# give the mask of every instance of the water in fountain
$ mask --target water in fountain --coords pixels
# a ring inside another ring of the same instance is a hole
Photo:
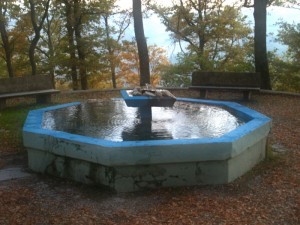
[[[118,99],[106,101],[102,100],[88,101],[79,105],[48,112],[44,113],[43,128],[62,131],[70,133],[116,141],[156,140],[175,139],[213,138],[219,137],[243,124],[242,121],[223,108],[195,103],[191,103],[176,101],[173,107],[152,107],[152,113],[151,117],[143,116],[142,108],[132,107],[127,107],[124,100]]]

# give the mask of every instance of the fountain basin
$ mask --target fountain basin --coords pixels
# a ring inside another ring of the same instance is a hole
[[[231,182],[248,171],[258,163],[264,159],[268,133],[271,127],[271,119],[255,111],[236,103],[193,99],[177,98],[177,101],[205,104],[224,107],[237,116],[248,122],[221,137],[213,138],[183,139],[169,140],[129,141],[118,142],[84,136],[42,128],[43,114],[48,111],[81,104],[78,102],[61,105],[30,111],[23,129],[23,142],[28,152],[29,168],[36,172],[45,173],[89,184],[97,184],[109,187],[118,192],[130,192],[144,189],[175,186],[184,186],[214,184],[223,184]]]

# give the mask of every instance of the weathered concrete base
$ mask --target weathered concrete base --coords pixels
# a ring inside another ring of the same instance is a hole
[[[120,166],[107,166],[82,160],[57,155],[47,152],[28,148],[29,167],[34,171],[48,174],[77,181],[82,183],[91,184],[103,185],[111,188],[118,192],[129,192],[154,188],[198,185],[217,184],[223,184],[231,182],[248,171],[252,168],[265,157],[265,149],[266,139],[264,138],[251,147],[248,148],[242,153],[233,158],[226,160],[203,161],[178,163],[146,165]]]
[[[116,142],[81,136],[53,130],[41,129],[43,112],[73,105],[78,103],[69,104],[31,111],[28,116],[23,131],[24,144],[27,149],[30,169],[37,172],[51,174],[57,176],[89,184],[100,184],[111,188],[118,192],[129,192],[152,188],[214,184],[222,184],[231,182],[251,169],[265,157],[266,143],[267,137],[271,127],[271,120],[263,115],[238,104],[211,101],[183,99],[181,101],[190,101],[202,103],[219,105],[230,108],[230,111],[247,120],[245,124],[221,137],[217,138],[174,140],[130,141]]]

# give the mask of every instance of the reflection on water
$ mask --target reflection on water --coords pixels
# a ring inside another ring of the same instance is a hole
[[[137,108],[127,107],[123,100],[114,100],[106,101],[99,100],[95,101],[89,101],[79,105],[46,112],[43,121],[43,128],[55,130],[114,141],[143,140],[181,139],[208,138],[219,137],[244,123],[224,109],[214,106],[210,106],[194,103],[189,103],[177,101],[172,108],[166,107],[152,107],[152,121],[150,116],[143,117],[143,111]]]

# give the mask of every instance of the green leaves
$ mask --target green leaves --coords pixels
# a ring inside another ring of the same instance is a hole
[[[288,46],[288,52],[287,52],[292,61],[293,61],[296,63],[300,61],[300,23],[298,24],[289,24],[285,22],[281,22],[283,23],[280,23],[280,31],[278,34],[278,36],[277,41],[278,41]]]
[[[249,54],[252,50],[249,45],[252,41],[251,35],[252,31],[246,23],[246,17],[242,16],[238,8],[226,5],[223,5],[223,1],[208,1],[208,0],[199,2],[194,0],[189,0],[187,1],[180,1],[180,3],[175,3],[170,7],[163,8],[161,7],[153,7],[153,10],[160,16],[168,31],[172,32],[171,37],[176,42],[185,42],[187,45],[186,51],[195,56],[193,62],[197,64],[199,69],[206,70],[227,70],[227,67],[232,69],[237,60],[242,61],[249,65]]]
[[[282,56],[278,56],[274,53],[269,55],[270,61],[270,65],[271,73],[273,84],[275,89],[283,91],[300,92],[300,67],[299,63],[300,59],[300,24],[289,24],[285,22],[280,22],[280,30],[278,33],[276,40],[287,46],[288,48],[287,52]]]

